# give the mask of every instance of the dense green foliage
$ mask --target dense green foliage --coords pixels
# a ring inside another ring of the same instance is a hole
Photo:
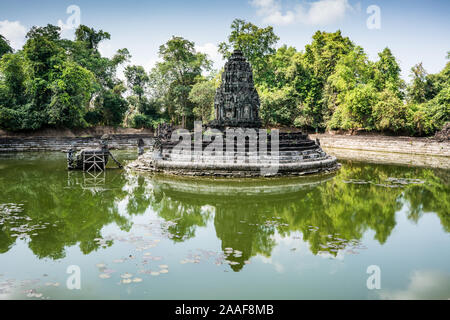
[[[334,129],[390,132],[414,135],[428,135],[433,133],[450,120],[449,105],[450,61],[441,73],[428,76],[420,63],[412,69],[412,82],[408,87],[400,76],[401,71],[398,63],[388,47],[379,53],[378,61],[370,61],[362,48],[356,45],[339,31],[332,33],[317,31],[303,52],[284,45],[275,50],[275,46],[278,40],[271,27],[261,28],[241,20],[235,20],[232,24],[228,43],[220,43],[219,50],[226,59],[232,48],[241,50],[254,68],[255,82],[261,98],[261,115],[266,125],[294,126],[317,130]]]
[[[159,48],[159,55],[163,62],[158,62],[151,72],[153,79],[162,77],[164,81],[152,82],[153,89],[161,94],[161,99],[168,116],[172,122],[179,123],[184,127],[192,120],[194,105],[189,99],[189,95],[194,85],[198,82],[203,80],[202,71],[210,70],[211,64],[206,55],[201,53],[196,52],[194,43],[183,38],[179,37],[174,37]]]
[[[212,120],[214,100],[216,91],[216,87],[214,81],[203,81],[195,84],[192,89],[189,95],[189,100],[197,106],[193,109],[193,113],[205,123]]]
[[[0,34],[0,59],[4,54],[8,53],[12,53],[13,52],[12,48],[11,48],[8,40],[6,39]]]
[[[256,83],[263,81],[268,70],[267,65],[268,64],[267,57],[275,53],[275,49],[274,46],[279,39],[274,33],[272,27],[260,28],[253,24],[236,18],[232,23],[231,27],[232,31],[228,38],[228,42],[223,42],[219,44],[219,52],[226,58],[228,58],[234,50],[241,50],[253,67],[255,76],[254,78]]]
[[[121,125],[124,114],[128,108],[127,102],[122,96],[121,83],[116,77],[116,69],[118,65],[126,61],[129,57],[128,51],[124,49],[119,51],[112,59],[102,57],[98,51],[98,44],[104,39],[109,39],[109,34],[102,31],[97,32],[92,29],[82,25],[76,30],[76,39],[72,41],[60,38],[60,28],[52,25],[44,27],[34,27],[27,33],[27,41],[22,50],[15,53],[5,53],[0,62],[0,128],[14,130],[35,130],[46,126],[61,127],[83,127],[96,124],[113,125]]]
[[[97,125],[128,126],[136,128],[155,127],[158,123],[167,121],[190,128],[194,120],[209,121],[213,115],[214,96],[221,74],[211,69],[211,62],[206,55],[196,51],[194,43],[181,37],[173,37],[159,48],[160,60],[148,74],[142,66],[127,65],[124,72],[125,82],[117,79],[117,67],[129,60],[130,55],[127,49],[120,49],[113,58],[102,57],[98,49],[100,43],[111,38],[109,33],[82,25],[75,31],[75,41],[61,39],[59,27],[49,25],[45,27],[33,27],[27,35],[27,41],[22,50],[14,52],[5,38],[0,35],[0,128],[11,130],[34,130],[44,127],[81,127]],[[276,48],[279,39],[270,26],[263,28],[237,18],[231,25],[231,32],[227,40],[219,44],[219,51],[226,59],[234,49],[240,49],[253,67],[255,83],[261,99],[261,117],[266,126],[293,126],[313,130],[361,130],[413,135],[431,135],[450,120],[450,62],[438,74],[428,74],[420,63],[411,69],[411,81],[408,85],[400,76],[401,72],[398,62],[388,47],[379,53],[377,61],[370,61],[364,51],[339,31],[333,33],[317,31],[302,52],[286,45]]]

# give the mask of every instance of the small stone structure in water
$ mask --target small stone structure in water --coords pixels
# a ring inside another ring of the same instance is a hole
[[[67,151],[67,160],[68,170],[98,171],[103,171],[105,170],[110,158],[116,163],[119,168],[122,168],[122,165],[114,157],[109,150],[108,143],[109,138],[108,134],[101,137],[100,145],[101,144],[100,148],[96,149],[83,149],[77,152],[73,147]]]
[[[156,132],[153,151],[145,154],[132,163],[128,167],[132,169],[181,175],[238,177],[301,175],[336,171],[340,166],[335,157],[327,155],[320,146],[320,142],[309,139],[308,135],[301,132],[280,133],[276,130],[267,130],[262,128],[259,113],[260,102],[258,94],[254,86],[251,66],[245,59],[240,51],[235,51],[225,65],[221,86],[217,90],[215,98],[215,120],[204,126],[196,124],[194,132],[180,129],[176,130],[170,125],[161,125]]]

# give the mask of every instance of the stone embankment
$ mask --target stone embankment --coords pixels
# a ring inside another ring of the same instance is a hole
[[[73,147],[77,149],[90,148],[98,148],[101,136],[77,137],[41,137],[37,136],[25,137],[4,137],[0,136],[0,153],[11,152],[29,152],[52,151],[64,151]],[[152,134],[115,134],[109,135],[110,139],[109,145],[110,149],[123,150],[137,148],[139,139],[143,139],[145,147],[152,146],[154,138]]]
[[[397,164],[419,166],[444,168],[450,170],[450,141],[440,141],[430,138],[400,137],[395,137],[375,135],[365,135],[357,136],[324,134],[311,135],[311,138],[318,138],[325,151],[341,160],[354,160],[375,163]]]
[[[440,141],[430,138],[396,137],[373,135],[350,135],[312,134],[309,138],[320,139],[321,145],[325,151],[341,160],[350,160],[377,163],[408,165],[450,169],[450,141]],[[102,132],[95,132],[95,134],[87,136],[21,136],[10,136],[0,135],[0,152],[57,151],[64,151],[73,146],[78,149],[98,147],[99,142]],[[152,132],[136,133],[124,133],[110,134],[110,149],[132,149],[137,148],[138,139],[142,138],[148,151],[154,140]]]

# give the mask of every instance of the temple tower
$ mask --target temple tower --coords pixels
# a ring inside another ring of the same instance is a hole
[[[215,98],[215,120],[208,125],[214,128],[237,127],[257,128],[261,126],[259,115],[260,100],[257,92],[254,86],[252,69],[250,65],[244,57],[241,51],[235,50],[225,65],[221,85],[217,90]]]

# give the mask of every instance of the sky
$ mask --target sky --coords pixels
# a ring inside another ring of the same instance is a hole
[[[158,60],[158,48],[173,36],[181,36],[195,43],[197,50],[208,54],[217,69],[221,68],[224,63],[217,51],[217,45],[228,38],[232,21],[237,18],[249,21],[261,27],[271,25],[280,39],[277,46],[285,44],[302,51],[317,30],[332,32],[339,30],[357,45],[362,46],[371,60],[377,60],[378,55],[385,47],[389,47],[397,59],[402,69],[402,77],[409,82],[410,68],[421,61],[428,73],[437,73],[445,67],[447,53],[450,49],[450,0],[249,0],[230,0],[222,1],[208,0],[123,1],[105,0],[0,0],[0,33],[7,38],[16,50],[20,49],[25,41],[25,34],[33,26],[43,26],[50,23],[62,27],[62,36],[69,39],[73,38],[75,28],[79,23],[109,32],[112,39],[101,43],[100,52],[106,56],[112,56],[118,48],[128,48],[132,56],[131,63],[144,66],[148,71]]]

